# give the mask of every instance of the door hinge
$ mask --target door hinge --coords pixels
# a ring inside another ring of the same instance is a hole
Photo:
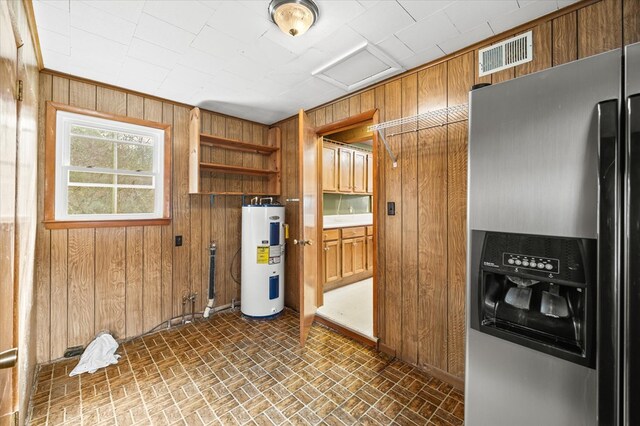
[[[17,80],[16,85],[16,97],[17,101],[23,101],[23,81],[21,80]]]
[[[12,420],[11,424],[14,426],[19,426],[19,411],[15,411],[12,415]]]

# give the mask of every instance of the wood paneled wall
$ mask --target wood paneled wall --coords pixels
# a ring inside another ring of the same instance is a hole
[[[467,153],[467,121],[387,138],[394,152],[400,158],[395,169],[381,144],[378,148],[378,199],[376,203],[378,218],[377,278],[379,297],[379,341],[407,362],[459,378],[464,377],[465,333]],[[484,45],[400,76],[351,96],[309,111],[309,115],[317,126],[331,123],[373,108],[379,109],[381,122],[468,102],[468,92],[474,83],[486,82],[495,84],[523,75],[619,47],[640,40],[640,2],[636,0],[585,1],[567,11],[505,33],[501,40],[532,29],[534,38],[534,58],[532,62],[480,78],[477,72],[477,53]],[[297,118],[278,123],[283,130],[284,164],[288,171],[284,176],[294,176],[297,165]],[[289,279],[286,304],[298,308],[297,286]],[[396,216],[385,215],[387,201],[396,201]],[[298,188],[291,184],[284,192],[289,198],[299,198]],[[296,223],[295,210],[288,213],[288,222]]]
[[[208,246],[211,240],[217,241],[216,272],[217,306],[229,305],[233,299],[240,300],[239,287],[232,279],[230,272],[233,260],[234,276],[239,277],[240,256],[234,257],[240,246],[241,196],[188,195],[188,134],[189,108],[122,90],[44,72],[40,79],[39,163],[37,253],[37,323],[38,329],[37,360],[41,362],[61,357],[66,348],[76,345],[87,345],[100,330],[109,330],[118,338],[136,336],[153,328],[158,324],[182,313],[182,294],[198,292],[196,311],[201,313],[207,301],[209,255]],[[46,230],[42,225],[44,150],[44,107],[47,100],[95,110],[172,124],[173,151],[172,222],[167,226],[153,226]],[[267,143],[267,126],[202,110],[202,131],[216,135],[258,143]],[[215,185],[219,179],[236,188],[248,188],[256,182],[240,177],[205,177],[206,185]],[[244,154],[212,149],[208,154],[228,163],[242,164]],[[174,247],[175,235],[183,235],[183,246]]]

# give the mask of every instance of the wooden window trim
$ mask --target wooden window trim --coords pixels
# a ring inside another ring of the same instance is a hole
[[[172,162],[171,153],[171,125],[142,119],[105,113],[77,107],[50,101],[46,101],[45,134],[45,164],[44,187],[44,224],[47,229],[82,228],[139,226],[154,225],[168,225],[171,221],[171,166]],[[55,180],[56,160],[56,141],[57,111],[62,111],[115,121],[164,130],[164,140],[163,217],[150,219],[131,219],[99,220],[95,221],[85,220],[72,221],[55,219],[55,198],[56,184]]]

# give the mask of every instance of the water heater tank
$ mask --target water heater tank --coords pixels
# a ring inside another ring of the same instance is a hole
[[[276,315],[284,309],[284,253],[285,249],[284,228],[284,207],[279,205],[265,204],[253,205],[242,206],[241,287],[241,311],[245,316],[257,318],[267,318]]]

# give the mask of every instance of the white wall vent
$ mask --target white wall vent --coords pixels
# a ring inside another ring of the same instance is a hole
[[[479,51],[479,77],[487,75],[518,65],[528,62],[533,61],[533,50],[532,31],[525,33],[499,43],[490,46]]]

